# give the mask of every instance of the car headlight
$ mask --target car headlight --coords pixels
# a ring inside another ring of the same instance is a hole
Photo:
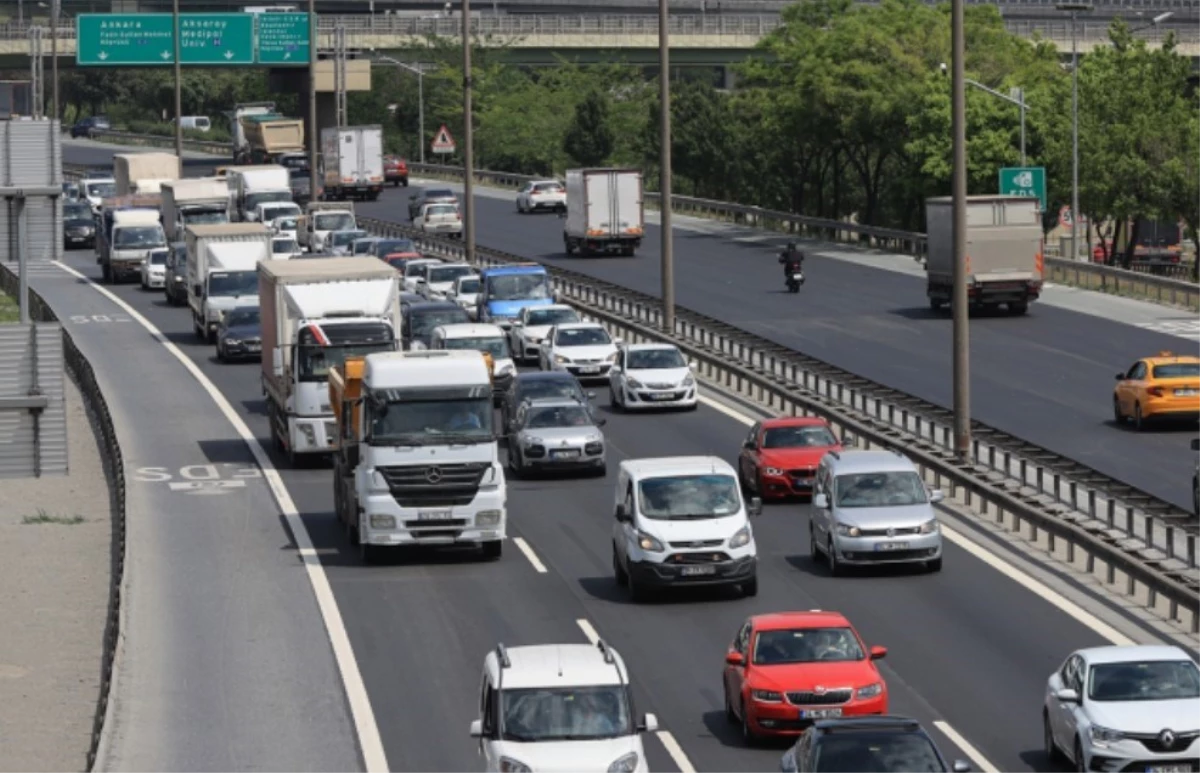
[[[784,474],[784,471],[778,468],[771,467],[767,467],[763,469],[764,473],[769,476],[780,476]]]
[[[627,385],[631,388],[636,389],[640,389],[645,388],[643,384],[635,378],[629,377],[627,380]]]
[[[562,355],[554,355],[554,362],[558,364],[565,364],[570,362],[569,358]]]
[[[664,552],[663,545],[655,537],[640,531],[637,534],[639,547],[643,550],[649,552]]]
[[[876,683],[860,688],[856,692],[856,698],[863,699],[874,697],[879,695],[882,693],[883,687],[882,683]]]
[[[752,540],[752,533],[748,524],[737,531],[730,539],[729,544],[729,548],[738,548],[746,545]]]
[[[502,773],[532,773],[532,769],[528,766],[521,762],[512,758],[506,757],[501,757],[499,761],[499,770]]]
[[[533,436],[523,436],[523,445],[528,446],[543,445],[543,442],[541,438]]]
[[[1124,734],[1119,731],[1095,725],[1092,725],[1089,729],[1089,734],[1093,742],[1099,744],[1105,744],[1118,742],[1124,739]]]
[[[859,527],[841,523],[837,523],[836,530],[839,535],[851,537],[857,537],[861,535],[861,531]]]
[[[380,529],[387,530],[394,529],[396,525],[396,521],[394,516],[385,514],[372,514],[369,518],[369,524],[372,529]]]
[[[639,760],[638,753],[632,752],[619,758],[608,767],[608,773],[634,773],[637,767]]]
[[[502,518],[503,514],[501,510],[484,510],[477,513],[476,518],[476,524],[479,526],[495,526],[499,524]]]
[[[936,533],[938,530],[938,523],[936,519],[932,519],[922,524],[919,528],[919,533],[926,534]]]
[[[606,357],[606,362],[615,362],[619,354],[615,352]]]
[[[242,342],[238,339],[228,337],[224,339],[227,345],[240,345]]]
[[[751,690],[751,696],[754,701],[765,703],[782,703],[782,695],[780,692],[767,690],[756,690]]]
[[[695,382],[694,378],[691,374],[687,374],[681,382],[681,387],[689,387],[694,386]]]
[[[507,363],[497,370],[497,375],[505,375],[514,372],[515,368],[512,363]]]

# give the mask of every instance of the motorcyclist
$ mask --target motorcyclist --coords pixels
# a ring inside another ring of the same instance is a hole
[[[803,253],[797,248],[795,242],[789,242],[785,250],[780,253],[779,262],[784,265],[785,279],[789,279],[793,274],[802,273],[802,269],[804,257]]]

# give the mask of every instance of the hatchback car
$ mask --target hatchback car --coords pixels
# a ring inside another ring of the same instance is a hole
[[[509,329],[510,344],[515,358],[523,362],[538,360],[542,343],[551,328],[555,325],[582,321],[574,308],[563,304],[528,306],[521,308]]]
[[[375,243],[373,253],[377,257],[390,263],[397,259],[411,259],[423,257],[412,240],[399,238],[384,238]]]
[[[424,206],[413,222],[413,227],[427,234],[437,234],[454,237],[461,237],[463,232],[463,219],[457,205],[436,203]]]
[[[914,771],[951,771],[965,773],[972,768],[964,761],[955,761],[951,766],[917,720],[894,716],[823,720],[816,723],[782,757],[779,769],[784,773],[850,771],[865,773],[910,773]]]
[[[607,378],[610,369],[617,358],[619,339],[613,339],[601,324],[589,322],[581,322],[555,325],[540,345],[539,364],[541,370],[559,370],[568,372],[582,380],[591,379],[602,380]]]
[[[476,273],[456,278],[452,287],[446,294],[446,300],[456,303],[464,309],[472,319],[475,319],[475,313],[481,288],[481,279]]]
[[[438,300],[447,299],[450,292],[454,289],[456,282],[460,277],[477,276],[475,269],[467,263],[428,264],[425,268],[417,291],[431,300]]]
[[[562,183],[556,180],[529,181],[518,193],[516,203],[518,213],[531,213],[544,210],[551,211],[561,211],[566,209],[566,191]]]
[[[696,409],[699,405],[698,386],[690,365],[678,348],[672,344],[644,343],[621,347],[609,373],[610,401],[615,410],[628,410],[670,408]]]
[[[186,243],[179,242],[171,245],[166,266],[166,280],[164,286],[164,290],[168,303],[175,306],[181,306],[187,303],[187,252]]]
[[[165,285],[166,273],[166,265],[170,252],[167,248],[151,250],[148,256],[139,266],[139,280],[142,290],[163,289]]]
[[[258,359],[261,355],[261,333],[260,310],[258,306],[239,306],[232,309],[222,317],[216,337],[216,354],[219,361],[226,362],[237,360]]]
[[[757,422],[743,441],[738,464],[739,479],[745,488],[766,500],[812,493],[818,467],[827,452],[844,450],[827,421],[817,417],[782,417]]]
[[[512,422],[508,443],[508,465],[516,476],[521,477],[533,470],[582,470],[601,477],[606,473],[606,443],[600,428],[605,423],[604,419],[595,419],[587,405],[573,399],[553,398],[527,400],[520,405]]]
[[[82,119],[76,122],[70,129],[70,135],[72,139],[82,137],[91,138],[97,131],[108,131],[111,127],[109,119],[103,116],[90,116]]]
[[[360,229],[333,231],[329,236],[327,243],[328,251],[336,256],[350,256],[355,242],[360,240],[369,236],[365,230]]]
[[[578,380],[569,374],[561,372],[526,372],[517,374],[500,400],[501,423],[505,433],[509,432],[518,407],[527,400],[553,398],[559,398],[571,400],[590,406],[590,402],[594,397],[594,393],[584,391]]]

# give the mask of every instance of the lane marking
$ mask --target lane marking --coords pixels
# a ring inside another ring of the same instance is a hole
[[[670,731],[662,730],[656,733],[658,738],[682,773],[697,773],[680,745]]]
[[[520,537],[514,537],[513,542],[525,556],[537,572],[545,574],[548,570],[540,560],[526,540]]]
[[[948,738],[965,753],[982,773],[999,773],[998,769],[992,765],[983,755],[960,734],[946,722],[941,720],[934,720],[933,724]]]
[[[596,645],[600,639],[600,637],[597,631],[587,619],[577,619],[575,622],[583,632],[591,645]]]
[[[341,615],[319,557],[296,506],[267,453],[226,398],[185,353],[133,307],[111,291],[80,272],[64,264],[56,264],[63,271],[83,281],[126,312],[182,364],[210,397],[251,451],[290,529],[314,592],[331,645],[351,710],[353,722],[367,773],[388,773],[388,767],[382,741],[365,686]]]

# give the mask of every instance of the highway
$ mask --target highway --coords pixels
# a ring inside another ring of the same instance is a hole
[[[364,567],[334,524],[329,468],[290,469],[277,456],[275,462],[322,559],[377,720],[391,771],[467,771],[480,765],[466,727],[475,716],[482,656],[500,640],[511,646],[552,641],[583,642],[593,629],[623,653],[635,678],[638,712],[656,712],[668,736],[646,742],[653,771],[774,771],[782,746],[745,750],[722,716],[721,660],[739,624],[754,612],[823,608],[847,613],[870,644],[890,647],[883,665],[895,713],[912,714],[930,728],[948,757],[966,757],[958,739],[971,743],[986,772],[1042,768],[1039,708],[1046,677],[1073,648],[1103,644],[1102,636],[957,545],[949,545],[942,575],[876,573],[835,579],[809,562],[805,504],[770,505],[755,525],[761,564],[760,596],[746,600],[722,593],[687,594],[640,606],[630,605],[611,579],[612,471],[620,460],[638,456],[714,454],[732,461],[749,419],[739,408],[705,406],[692,414],[613,415],[600,395],[610,450],[610,477],[604,480],[510,481],[510,534],[529,548],[529,557],[511,541],[499,563],[482,564],[454,551],[401,556],[385,567]],[[263,445],[269,446],[257,365],[218,365],[211,347],[198,345],[185,311],[165,305],[161,293],[144,293],[134,284],[113,289],[179,347],[228,400]],[[679,239],[681,303],[718,305],[733,292],[725,279],[706,294],[688,274],[708,264],[709,276],[733,274],[706,256],[732,250],[758,307],[776,303],[774,258],[761,251],[749,257],[728,246],[700,245],[693,250],[687,235]],[[552,237],[558,218],[519,218],[505,205],[481,199],[480,244],[512,247],[523,229]],[[165,367],[128,386],[132,400],[148,389],[169,395],[193,394],[193,379],[180,367]],[[253,545],[269,563],[287,555],[287,536],[268,501],[249,522],[276,536]],[[596,262],[589,269],[643,283],[653,282],[652,249],[639,258]],[[361,206],[363,212],[401,212],[405,192],[388,192],[378,204]],[[801,299],[824,309],[824,328],[832,336],[834,309],[823,288]],[[811,267],[814,284],[834,276],[846,266],[825,259]],[[66,262],[94,279],[99,268],[88,254],[73,252]],[[215,521],[211,538],[241,539],[240,525]],[[157,347],[149,336],[127,338],[113,347]],[[851,331],[871,328],[869,313],[845,320]],[[989,320],[985,324],[1036,324],[1044,310],[1027,320]],[[552,238],[537,256],[557,261]],[[878,350],[888,330],[867,337]],[[671,755],[671,741],[678,742],[683,754]],[[93,292],[75,283],[73,293]],[[293,613],[315,614],[292,604]],[[188,631],[185,618],[171,622]]]

